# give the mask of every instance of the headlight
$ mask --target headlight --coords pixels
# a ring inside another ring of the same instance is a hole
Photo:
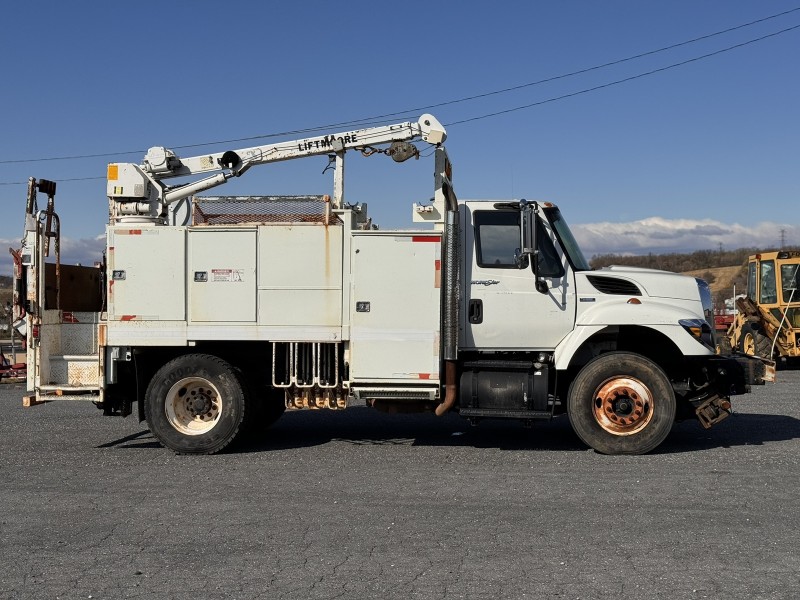
[[[704,280],[696,277],[696,280],[704,317],[710,331],[711,339],[711,348],[715,347],[716,343],[715,337],[716,337],[715,329],[714,312],[713,300],[709,284]]]
[[[710,287],[706,281],[700,278],[696,278],[697,285],[703,312],[704,317],[712,329],[713,331],[714,321],[714,313],[713,300]]]
[[[713,350],[715,347],[715,343],[713,331],[709,323],[702,319],[683,319],[678,322],[687,332],[699,342],[707,346]]]

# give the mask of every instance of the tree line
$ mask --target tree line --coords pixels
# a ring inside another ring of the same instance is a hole
[[[676,253],[637,255],[602,254],[593,256],[589,263],[594,269],[612,265],[621,265],[645,268],[650,268],[675,272],[683,272],[721,267],[745,265],[749,256],[759,252],[767,252],[772,250],[752,247],[732,250],[701,250],[690,253]]]

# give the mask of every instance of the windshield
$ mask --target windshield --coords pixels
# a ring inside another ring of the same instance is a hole
[[[579,271],[585,271],[592,270],[582,252],[565,220],[563,218],[558,208],[552,207],[544,208],[544,213],[549,221],[566,254],[568,259],[574,270]]]

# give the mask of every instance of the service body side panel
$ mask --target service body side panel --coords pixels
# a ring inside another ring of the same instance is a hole
[[[256,323],[256,241],[257,233],[255,229],[242,229],[222,230],[215,228],[197,228],[189,230],[188,250],[189,254],[189,294],[188,319],[190,324],[200,322],[231,323]]]
[[[332,333],[340,332],[342,321],[343,232],[341,225],[330,225],[297,223],[289,225],[271,225],[258,227],[258,324],[272,328],[287,327],[301,330],[288,333],[288,339],[306,338],[299,332],[330,328]],[[325,335],[323,339],[331,339],[331,335]]]
[[[352,267],[350,380],[355,383],[373,381],[404,383],[425,383],[439,380],[440,362],[441,260],[441,234],[437,232],[372,232],[352,232]]]
[[[108,321],[181,321],[186,319],[186,227],[164,227],[149,225],[110,226],[107,233],[108,245]]]

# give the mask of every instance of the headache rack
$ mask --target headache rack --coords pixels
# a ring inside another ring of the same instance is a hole
[[[304,195],[302,196],[202,196],[192,197],[191,222],[193,226],[216,225],[265,224],[288,223],[314,223],[323,225],[340,224],[342,219],[331,212],[331,200],[329,195]]]

